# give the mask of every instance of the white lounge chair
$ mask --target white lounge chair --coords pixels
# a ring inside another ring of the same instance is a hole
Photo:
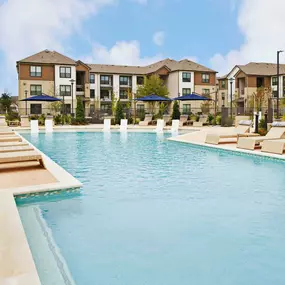
[[[122,132],[123,131],[127,131],[128,124],[128,120],[126,119],[121,119],[120,124],[120,131]]]
[[[261,151],[264,152],[276,154],[280,154],[280,155],[284,153],[285,149],[285,139],[279,139],[275,140],[266,140],[262,143],[262,147]]]
[[[266,135],[267,136],[262,136],[250,138],[240,138],[238,141],[237,147],[242,149],[253,150],[257,148],[261,147],[261,143],[267,140],[271,140],[284,139],[285,137],[285,122],[273,122],[272,127]]]
[[[144,120],[145,121],[140,121],[139,124],[139,126],[149,126],[147,125],[151,124],[153,116],[154,115],[148,114],[146,114]]]
[[[180,116],[179,125],[180,127],[184,127],[182,126],[189,124],[187,123],[191,121],[189,120],[188,119],[189,116],[187,115],[182,115]]]
[[[208,117],[206,116],[200,116],[199,121],[197,122],[193,122],[193,127],[203,127],[204,125],[208,125]]]
[[[252,121],[248,120],[249,121],[240,121],[238,126],[232,131],[228,133],[223,133],[225,134],[220,133],[216,134],[212,133],[207,134],[205,141],[205,143],[210,144],[214,144],[216,145],[224,143],[236,143],[238,138],[238,137],[247,136],[256,136],[256,134],[252,134],[248,132],[250,132],[250,128],[252,124]],[[236,140],[231,140],[234,139]]]

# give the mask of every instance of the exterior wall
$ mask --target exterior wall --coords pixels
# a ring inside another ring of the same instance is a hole
[[[138,86],[137,83],[137,77],[138,76],[134,75],[132,77],[132,90],[133,94],[136,94]]]
[[[38,81],[30,80],[19,80],[19,84],[18,103],[20,114],[25,114],[25,109],[26,103],[19,100],[25,99],[25,90],[27,90],[27,97],[31,97],[30,94],[30,85],[34,85],[34,84],[38,85],[42,85],[42,92],[48,95],[53,96],[54,96],[54,81],[42,81],[36,80]],[[48,108],[49,104],[50,103],[43,103],[42,106],[42,108]],[[27,103],[28,109],[30,108],[30,104],[29,102]],[[41,103],[39,102],[34,102],[37,103]]]
[[[166,84],[167,87],[169,92],[169,97],[172,98],[178,97],[179,92],[182,92],[179,87],[180,83],[179,78],[180,80],[179,72],[173,72],[169,74]],[[181,95],[183,94],[181,93],[180,93]]]
[[[119,79],[120,75],[114,74],[113,77],[113,91],[115,95],[115,98],[118,99],[119,99],[120,84]]]
[[[216,85],[195,85],[195,92],[201,95],[203,95],[203,89],[209,89],[210,91],[210,95],[213,100],[215,97]]]
[[[71,78],[60,78],[60,67],[65,67],[65,66],[66,65],[56,65],[55,68],[55,94],[58,96],[60,96],[60,85],[70,85],[71,87],[71,83],[70,81],[71,79],[75,80],[73,87],[73,97],[75,100],[76,96],[76,70],[75,66],[66,66],[66,67],[71,67]]]
[[[90,73],[90,72],[87,66],[86,66],[82,64],[78,64],[76,67],[76,71],[81,71],[85,72],[85,83],[89,83]]]
[[[18,79],[20,80],[24,80],[43,81],[54,81],[55,74],[54,73],[54,66],[52,65],[33,64],[25,64],[21,63],[23,64],[19,64],[18,69]],[[30,74],[30,66],[41,66],[42,68],[42,76],[40,77],[31,77]]]
[[[197,85],[203,85],[208,86],[206,85],[215,86],[216,84],[216,75],[215,73],[205,72],[195,72],[194,79],[194,84]],[[210,75],[210,79],[209,83],[206,83],[202,82],[202,74],[208,74]]]
[[[194,72],[184,71],[179,71],[179,90],[178,88],[180,96],[184,95],[183,94],[183,89],[185,88],[189,88],[191,89],[191,93],[193,93],[195,91],[194,88],[194,82],[195,78],[194,76]],[[191,73],[191,81],[189,82],[183,82],[183,78],[182,76],[183,72]],[[177,93],[175,97],[178,97],[178,95]]]

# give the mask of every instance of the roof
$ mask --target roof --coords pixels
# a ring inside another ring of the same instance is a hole
[[[277,64],[275,63],[269,63],[259,62],[261,63],[255,62],[251,62],[245,65],[237,65],[238,68],[247,75],[252,75],[269,76],[273,76],[277,74]],[[280,64],[280,74],[285,74],[285,64]]]
[[[130,74],[141,74],[141,75],[153,73],[160,69],[164,67],[170,70],[170,72],[179,71],[193,71],[208,72],[212,72],[217,73],[213,70],[201,65],[194,62],[186,59],[179,61],[174,60],[170,59],[164,59],[164,60],[157,62],[147,66],[131,66],[115,65],[93,64],[88,64],[91,68],[91,72],[102,73],[107,73]]]
[[[53,64],[60,64],[75,65],[76,63],[74,60],[59,53],[55,51],[45,50],[28,57],[21,60],[16,63],[34,63]]]

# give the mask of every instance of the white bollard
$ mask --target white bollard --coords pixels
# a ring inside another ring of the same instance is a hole
[[[122,132],[126,132],[127,131],[128,121],[127,119],[121,119],[120,126],[120,131]]]
[[[48,133],[52,133],[53,131],[53,120],[51,119],[46,119],[45,122],[45,132]]]
[[[156,132],[158,133],[162,133],[164,128],[165,124],[164,120],[158,119],[157,121]]]
[[[172,120],[172,124],[171,131],[173,133],[177,133],[179,128],[179,125],[180,121],[178,120]]]
[[[111,125],[111,119],[104,119],[104,129],[102,130],[106,131],[110,131]]]
[[[30,121],[31,129],[31,133],[38,133],[39,131],[38,120],[32,120]]]

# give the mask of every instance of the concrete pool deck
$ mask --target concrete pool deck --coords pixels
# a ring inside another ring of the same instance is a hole
[[[218,149],[251,155],[254,155],[264,157],[272,158],[281,160],[285,160],[285,154],[281,155],[262,152],[260,149],[250,150],[236,148],[237,144],[232,142],[228,143],[223,143],[218,145],[214,145],[205,143],[206,136],[210,133],[213,134],[223,134],[230,133],[234,131],[234,127],[204,127],[197,131],[184,134],[169,138],[168,140],[178,142],[201,146],[209,148]],[[228,139],[231,141],[234,139]]]

